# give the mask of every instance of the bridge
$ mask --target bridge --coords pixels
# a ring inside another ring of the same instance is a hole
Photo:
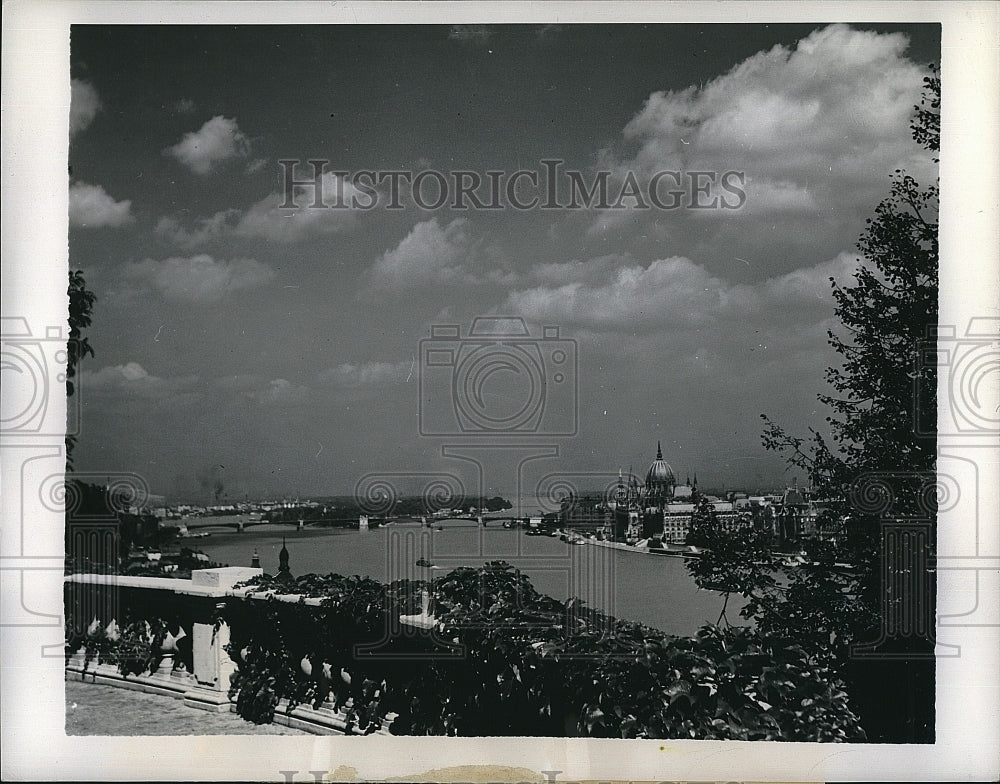
[[[358,516],[301,520],[279,520],[251,519],[244,515],[226,515],[222,516],[192,518],[170,521],[180,527],[182,531],[186,528],[189,533],[199,529],[212,528],[225,528],[238,531],[263,525],[282,526],[290,528],[339,527],[358,527]]]
[[[443,518],[436,518],[432,516],[417,517],[410,515],[396,517],[382,518],[371,518],[373,521],[377,519],[380,525],[405,524],[422,524],[431,528],[438,528],[445,524],[458,522],[469,523],[484,527],[499,527],[508,522],[512,526],[516,523],[527,525],[528,517],[505,516],[501,517],[480,517],[476,515],[456,515]]]
[[[335,517],[327,517],[305,520],[278,520],[252,519],[245,515],[223,515],[207,517],[195,517],[169,522],[178,524],[182,532],[186,529],[189,536],[200,529],[213,528],[222,528],[241,531],[263,525],[280,526],[299,530],[329,527],[359,528],[359,517],[365,516]],[[444,524],[459,522],[476,524],[485,527],[512,527],[518,524],[526,526],[528,522],[528,517],[503,516],[499,517],[485,517],[481,519],[476,515],[459,515],[442,518],[427,516],[400,515],[387,517],[367,516],[371,528],[388,525],[420,524],[432,528],[437,528]]]

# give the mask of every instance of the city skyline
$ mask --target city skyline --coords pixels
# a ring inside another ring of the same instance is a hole
[[[135,471],[158,493],[180,497],[199,491],[220,465],[229,497],[349,494],[372,471],[453,470],[440,448],[456,439],[425,431],[421,344],[437,325],[459,325],[463,339],[479,316],[521,316],[534,341],[550,325],[575,346],[577,394],[564,402],[576,428],[530,424],[520,440],[559,447],[550,468],[609,473],[647,459],[658,439],[675,471],[697,473],[703,486],[776,487],[792,479],[780,457],[763,451],[760,412],[801,433],[824,427],[823,370],[836,361],[825,331],[836,326],[828,278],[849,282],[864,220],[888,193],[892,170],[902,167],[924,183],[935,171],[908,128],[927,63],[939,59],[939,25],[724,25],[143,28],[73,26],[69,261],[99,296],[88,335],[95,349],[80,373],[81,435],[74,457],[79,472]],[[630,172],[645,184],[659,171],[740,173],[745,202],[734,209],[530,209],[424,208],[404,191],[402,209],[324,209],[282,209],[285,161],[300,161],[295,179],[308,180],[311,158],[342,174],[350,197],[359,172],[438,171],[453,185],[455,172],[540,172],[553,160],[593,181],[604,170],[618,186]],[[508,462],[485,456],[483,493],[513,493]]]

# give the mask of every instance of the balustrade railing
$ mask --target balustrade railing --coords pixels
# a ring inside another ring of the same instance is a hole
[[[193,571],[191,579],[125,576],[110,574],[75,574],[64,577],[67,642],[66,678],[76,677],[97,683],[182,699],[185,705],[209,711],[233,711],[234,701],[229,697],[231,678],[237,667],[225,648],[230,642],[230,627],[220,619],[228,602],[263,601],[301,602],[299,595],[275,595],[233,586],[263,573],[259,568],[226,567]],[[274,722],[316,733],[333,732],[360,733],[347,718],[343,705],[339,710],[330,703],[317,706],[299,705],[289,711],[283,702],[275,712]],[[319,598],[304,598],[301,604],[319,606]],[[388,721],[379,732],[388,734]]]

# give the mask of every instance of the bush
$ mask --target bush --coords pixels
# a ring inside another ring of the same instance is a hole
[[[308,702],[318,707],[328,699],[347,712],[349,724],[366,733],[380,729],[391,712],[397,714],[390,728],[394,734],[569,736],[820,741],[860,740],[864,737],[842,686],[825,665],[797,645],[774,646],[746,627],[704,626],[694,638],[677,638],[640,624],[613,619],[571,600],[565,603],[539,594],[525,577],[502,561],[477,569],[459,568],[433,583],[402,581],[387,585],[355,577],[308,575],[289,586],[259,578],[251,583],[261,592],[321,597],[321,606],[251,599],[230,601],[219,617],[231,626],[230,654],[239,666],[230,687],[240,716],[258,723],[271,721],[282,697],[289,701],[289,708]],[[399,614],[417,614],[422,591],[432,592],[437,626],[433,633],[392,626]],[[365,656],[357,644],[371,646],[379,656]]]

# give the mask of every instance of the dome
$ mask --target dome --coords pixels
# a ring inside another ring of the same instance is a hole
[[[671,467],[663,460],[661,447],[658,441],[657,454],[648,471],[646,477],[646,486],[649,488],[656,486],[670,485],[672,488],[676,483],[675,475]]]

